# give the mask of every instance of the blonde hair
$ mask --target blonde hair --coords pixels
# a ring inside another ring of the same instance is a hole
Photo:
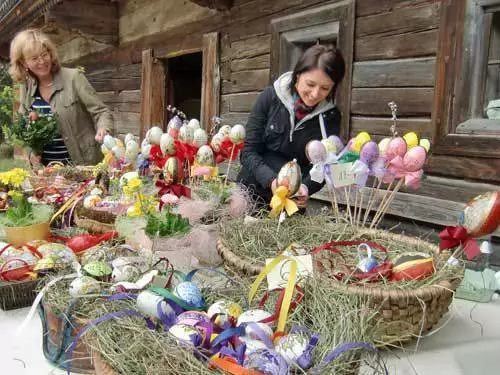
[[[27,69],[26,62],[26,55],[39,54],[45,49],[50,54],[52,66],[52,73],[56,73],[60,68],[60,63],[54,43],[50,40],[48,36],[40,30],[36,29],[27,29],[16,34],[10,45],[10,65],[9,72],[12,78],[16,82],[25,82],[29,73],[35,79],[37,78]]]

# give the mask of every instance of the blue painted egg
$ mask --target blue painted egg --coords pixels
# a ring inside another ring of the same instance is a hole
[[[193,283],[185,281],[177,285],[174,291],[174,293],[176,296],[192,306],[199,307],[203,306],[203,300],[200,289]]]

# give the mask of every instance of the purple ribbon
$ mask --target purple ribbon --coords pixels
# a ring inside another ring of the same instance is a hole
[[[239,326],[245,327],[243,328],[249,327],[253,330],[255,335],[269,348],[273,348],[274,347],[270,338],[258,324],[254,322],[245,322],[247,323],[243,323]]]
[[[328,186],[333,186],[333,182],[331,178],[331,169],[330,164],[325,164],[324,167],[324,174],[326,182]]]
[[[219,353],[222,356],[234,358],[240,366],[243,366],[245,357],[246,348],[246,344],[242,343],[237,347],[236,351],[228,347],[222,347]]]

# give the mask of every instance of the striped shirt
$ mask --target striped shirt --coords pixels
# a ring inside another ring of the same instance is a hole
[[[63,139],[60,134],[56,134],[54,141],[44,147],[42,155],[42,164],[47,165],[51,162],[61,162],[67,165],[70,161],[70,156],[67,149]],[[46,102],[41,96],[38,89],[35,93],[35,99],[31,107],[41,115],[48,115],[53,114],[49,103]]]

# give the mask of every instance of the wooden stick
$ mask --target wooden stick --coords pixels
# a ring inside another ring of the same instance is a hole
[[[360,202],[358,211],[358,215],[356,223],[357,228],[358,227],[360,227],[361,223],[361,215],[364,198],[364,191],[362,186],[360,189]]]
[[[380,188],[382,181],[380,178],[377,186],[375,190],[376,179],[374,179],[372,186],[372,190],[368,201],[366,210],[364,216],[362,225],[364,226],[365,225],[372,207],[378,194],[377,194]]]
[[[358,200],[359,190],[357,187],[356,189],[354,201],[353,222],[355,227],[357,225],[356,222],[357,214],[358,204]]]
[[[344,191],[346,199],[347,209],[347,210],[349,221],[351,224],[352,227],[353,225],[353,221],[352,214],[350,206],[350,188],[351,186],[349,184],[349,192],[344,186]]]
[[[401,178],[391,193],[384,206],[376,219],[372,222],[372,226],[370,226],[371,229],[374,224],[374,228],[378,228],[377,227],[382,220],[388,208],[394,199],[396,194],[399,190],[404,182],[404,178]]]
[[[376,215],[377,216],[384,205],[387,199],[390,194],[392,185],[393,185],[393,182],[391,182],[388,186],[380,202],[376,211],[375,210],[374,220]],[[373,220],[372,221],[373,223]]]
[[[224,188],[227,184],[227,182],[229,173],[234,152],[235,148],[235,144],[233,144],[232,147],[230,156],[228,165],[226,174],[224,184]]]
[[[333,187],[333,192],[331,186],[327,184],[327,188],[329,193],[330,201],[332,206],[332,210],[337,222],[340,222],[340,218],[338,204],[336,198],[335,190]]]

